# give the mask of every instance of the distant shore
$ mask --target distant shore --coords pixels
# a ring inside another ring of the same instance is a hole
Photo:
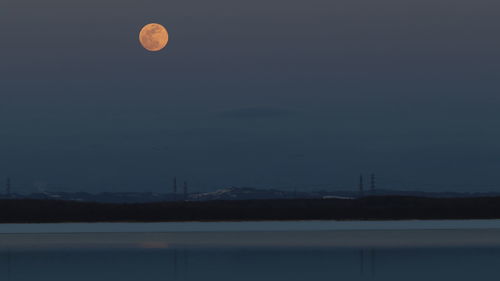
[[[127,248],[152,249],[196,247],[292,247],[381,248],[448,247],[500,247],[500,220],[406,220],[404,221],[282,221],[238,222],[173,222],[151,223],[74,223],[30,224],[0,224],[0,250],[24,249],[29,250],[43,249],[72,248],[92,249]]]
[[[81,248],[86,250],[91,249],[127,248],[150,249],[197,247],[289,247],[384,248],[447,247],[500,247],[500,220],[406,220],[404,221],[288,221],[232,222],[174,222],[152,223],[63,223],[41,224],[0,224],[0,250],[24,249],[31,250]]]
[[[119,204],[97,203],[55,200],[34,200],[28,199],[0,200],[0,223],[45,223],[68,222],[171,222],[194,221],[273,221],[306,220],[411,220],[415,219],[424,220],[449,219],[500,219],[500,197],[464,198],[438,198],[387,196],[376,196],[356,199],[301,199],[267,200],[215,201],[198,202],[184,201],[134,204]]]
[[[367,248],[382,248],[449,247],[500,247],[500,229],[463,230],[458,229],[454,230],[358,230],[332,231],[255,231],[211,232],[124,233],[41,233],[19,234],[0,234],[0,250],[11,249],[21,249],[34,250],[38,249],[75,248],[91,249],[96,248],[129,248],[154,249],[196,247],[306,247]]]

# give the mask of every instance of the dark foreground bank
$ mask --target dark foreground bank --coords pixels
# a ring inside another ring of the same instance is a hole
[[[468,198],[429,198],[413,197],[381,196],[349,200],[337,199],[262,200],[189,202],[175,202],[132,204],[110,204],[52,200],[0,200],[0,223],[75,222],[83,222],[140,221],[144,222],[163,221],[214,221],[255,220],[397,220],[420,219],[500,219],[500,197]]]

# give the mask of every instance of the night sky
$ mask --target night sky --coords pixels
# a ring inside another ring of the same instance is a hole
[[[0,186],[6,177],[11,177],[15,192],[50,191],[168,191],[173,176],[188,180],[194,191],[230,186],[243,186],[312,189],[347,189],[356,187],[359,174],[377,173],[380,188],[467,191],[500,191],[500,2],[496,0],[301,0],[212,1],[200,0],[85,0],[3,0],[0,5]],[[150,22],[162,23],[170,32],[170,43],[162,52],[153,53],[144,50],[137,41],[141,27]]]

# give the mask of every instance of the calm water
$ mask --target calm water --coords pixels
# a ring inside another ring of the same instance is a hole
[[[180,249],[118,250],[86,250],[6,251],[0,252],[0,280],[45,280],[49,281],[104,280],[232,280],[377,280],[497,280],[500,275],[500,248],[404,249],[306,249],[270,249],[240,248],[206,249],[178,248]]]
[[[419,226],[419,222],[407,222],[405,226],[377,227],[369,224],[361,227],[362,223],[334,229],[321,227],[313,222],[302,230],[286,225],[286,229],[258,230],[250,231],[234,225],[211,225],[208,232],[205,224],[200,230],[140,233],[137,229],[145,225],[133,224],[119,226],[138,231],[122,232],[117,225],[101,225],[94,229],[105,227],[115,228],[116,232],[87,232],[69,233],[68,225],[46,226],[33,224],[30,231],[14,234],[8,231],[0,235],[0,280],[16,281],[33,280],[61,281],[100,280],[215,280],[219,281],[250,280],[389,280],[498,280],[500,273],[500,230],[491,222],[478,223],[477,221],[432,228],[433,223]],[[50,227],[65,228],[59,233],[47,233]],[[46,233],[32,233],[35,227],[46,229]],[[159,225],[149,225],[150,229]]]
[[[247,222],[180,222],[158,223],[66,223],[44,224],[0,224],[0,233],[70,233],[74,232],[83,233],[114,232],[122,233],[127,232],[188,232],[211,231],[294,231],[298,230],[307,231],[342,230],[380,230],[405,229],[500,229],[500,220],[412,220],[410,221],[269,221]]]

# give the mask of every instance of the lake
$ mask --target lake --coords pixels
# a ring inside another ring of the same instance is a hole
[[[89,280],[257,280],[497,280],[500,272],[500,221],[496,220],[472,221],[411,221],[389,222],[258,222],[210,223],[92,224],[0,225],[0,280],[63,280],[68,281]]]

